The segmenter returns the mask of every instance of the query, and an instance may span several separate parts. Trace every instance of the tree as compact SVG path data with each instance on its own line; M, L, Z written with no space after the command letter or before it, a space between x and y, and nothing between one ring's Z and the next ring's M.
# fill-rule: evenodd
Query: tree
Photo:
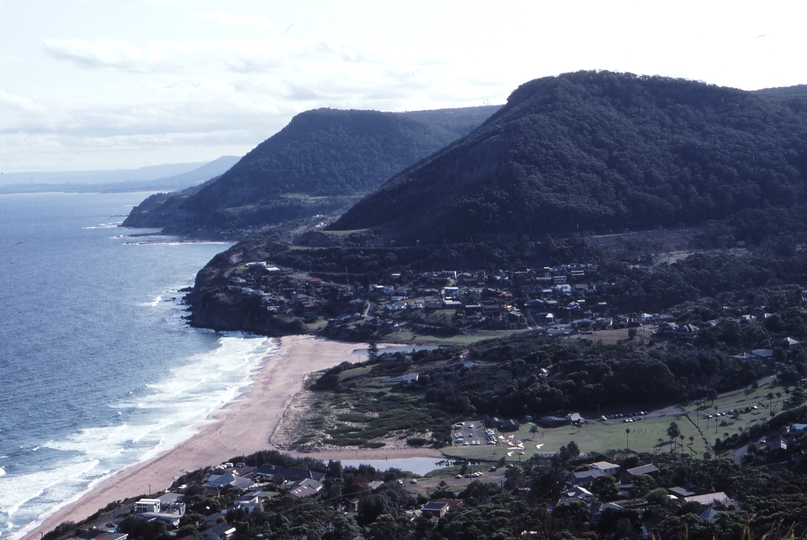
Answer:
M628 428L627 427L625 431L626 433L626 449L629 449L629 439L630 429Z
M672 421L666 431L671 443L671 453L673 453L676 444L676 440L680 434L680 431L676 422Z
M666 489L662 488L656 488L651 491L647 494L645 498L649 504L661 505L666 503L669 497Z
M442 480L437 484L435 491L431 494L430 499L437 499L448 498L452 499L455 498L455 494L453 490L450 489L448 484Z
M328 460L326 475L331 478L337 479L341 479L342 475L343 469L341 461L337 460Z
M370 361L375 361L378 357L378 350L379 352L378 346L376 341L372 341L369 343L368 350L368 356Z
M149 521L140 516L130 515L123 519L118 526L118 531L128 534L130 538L140 538L144 540L158 540L168 537L165 523L158 521Z
M641 497L647 495L651 491L657 488L657 483L653 477L645 474L635 475L633 479L633 486L634 484L633 492L636 497Z
M617 498L619 491L615 478L611 474L606 474L596 478L592 484L591 491L604 501L610 501Z
M194 536L198 538L202 538L202 534L201 534L196 526L197 525L189 524L179 528L177 531L177 537L180 538L187 536Z
M370 494L360 499L356 518L359 523L363 525L367 525L373 522L383 514L396 514L395 506L391 500L386 495L378 494Z

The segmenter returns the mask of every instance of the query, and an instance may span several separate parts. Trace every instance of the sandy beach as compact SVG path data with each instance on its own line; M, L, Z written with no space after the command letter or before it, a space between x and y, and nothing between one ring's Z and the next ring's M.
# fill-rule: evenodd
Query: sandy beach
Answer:
M356 361L357 357L351 353L362 345L336 342L308 336L289 336L281 338L279 352L267 359L257 376L251 389L229 407L215 416L216 421L202 427L196 435L166 453L125 470L99 485L76 501L60 509L50 516L40 525L23 536L23 540L35 540L61 523L67 521L80 521L113 501L167 489L184 472L223 462L236 455L246 455L271 447L269 440L293 397L301 390L306 374L340 364L344 361ZM388 449L381 452L371 450L334 452L305 455L321 459L382 459L386 456L398 458L440 456L439 451L414 449Z

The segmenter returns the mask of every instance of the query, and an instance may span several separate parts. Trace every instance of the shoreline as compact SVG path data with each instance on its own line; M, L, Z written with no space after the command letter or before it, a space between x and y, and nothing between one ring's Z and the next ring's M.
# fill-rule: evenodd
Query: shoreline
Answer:
M285 336L280 338L278 351L264 360L252 385L232 402L212 415L211 422L204 425L190 438L162 454L114 474L46 517L34 527L14 538L25 540L38 540L40 536L66 521L79 522L116 500L163 491L170 487L174 480L187 472L221 463L236 455L247 455L261 450L276 449L270 440L292 399L302 389L306 375L337 365L345 360L355 361L353 351L362 344L333 341L311 336ZM426 449L383 449L368 449L302 453L279 450L292 455L324 459L383 459L387 457L401 458L443 456L439 451Z

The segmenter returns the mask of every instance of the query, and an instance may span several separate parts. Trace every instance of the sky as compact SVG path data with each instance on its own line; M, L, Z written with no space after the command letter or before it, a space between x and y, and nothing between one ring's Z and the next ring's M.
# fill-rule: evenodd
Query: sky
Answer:
M518 85L533 79L587 68L684 78L749 90L807 83L807 63L800 60L807 47L807 32L803 31L807 2L797 1L561 1L408 0L404 1L144 0L0 0L0 173L134 168L156 164L210 161L222 155L242 155L284 127L295 114L318 107L396 111L502 104Z

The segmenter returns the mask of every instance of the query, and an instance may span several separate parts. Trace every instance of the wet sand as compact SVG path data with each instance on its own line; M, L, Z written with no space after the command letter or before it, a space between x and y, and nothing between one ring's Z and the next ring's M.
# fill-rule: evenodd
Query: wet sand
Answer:
M127 469L100 484L74 502L67 505L46 518L43 523L23 536L23 540L37 540L41 533L48 532L62 522L83 520L113 501L165 490L184 472L224 462L237 455L247 455L270 447L270 438L295 394L301 390L306 374L334 366L344 361L356 362L357 358L353 353L361 344L335 342L309 336L289 336L281 338L279 351L272 357L268 357L257 375L252 388L229 407L215 415L215 421L202 427L196 435L165 453L150 460ZM371 459L440 456L439 451L411 449L380 449L380 451L367 450L304 454L318 459Z

